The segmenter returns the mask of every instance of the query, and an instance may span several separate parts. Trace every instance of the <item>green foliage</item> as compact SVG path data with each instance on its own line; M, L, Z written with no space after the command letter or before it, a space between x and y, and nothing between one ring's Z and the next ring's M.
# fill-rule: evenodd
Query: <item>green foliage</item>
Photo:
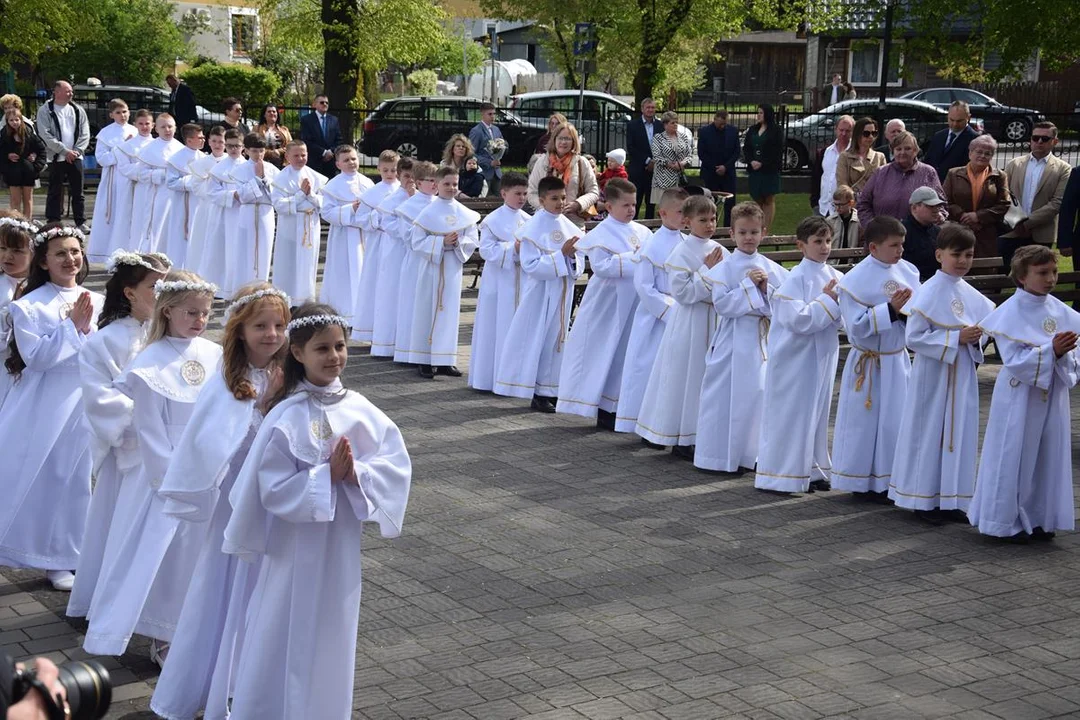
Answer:
M8 65L22 61L36 64L45 52L62 53L75 41L80 29L82 13L75 10L70 0L4 0L0 5L0 26L3 30L3 40L0 44L0 65Z
M408 75L406 79L413 94L420 95L435 95L437 88L438 75L433 70L427 69L414 71Z
M489 52L483 45L468 38L463 39L460 35L456 36L449 34L444 30L434 46L430 54L418 63L421 67L429 68L439 71L444 76L462 74L463 58L466 63L465 75L479 71L489 56Z
M282 34L276 34L251 54L253 65L267 70L275 74L280 81L283 94L282 100L291 105L304 104L312 98L316 91L316 85L320 83L323 72L323 60L321 52L314 52L303 46L280 40Z
M278 92L281 82L278 76L266 69L239 65L215 65L208 64L188 70L184 75L184 80L190 87L199 103L214 110L220 110L220 101L229 96L238 97L245 108L256 108L265 104L279 101Z

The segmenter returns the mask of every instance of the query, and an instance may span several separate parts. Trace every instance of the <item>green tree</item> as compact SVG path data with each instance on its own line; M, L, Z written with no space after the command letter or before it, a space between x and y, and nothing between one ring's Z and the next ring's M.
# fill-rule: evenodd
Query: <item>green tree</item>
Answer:
M79 7L74 5L68 0L0 0L0 26L3 30L3 38L0 42L0 65L10 65L20 61L36 65L44 53L63 53L80 36L82 15Z
M189 70L184 74L184 80L189 85L196 97L209 107L218 108L222 99L230 96L237 97L248 111L249 116L256 116L258 107L278 100L277 94L281 84L278 76L266 69L233 64L227 65L205 64Z

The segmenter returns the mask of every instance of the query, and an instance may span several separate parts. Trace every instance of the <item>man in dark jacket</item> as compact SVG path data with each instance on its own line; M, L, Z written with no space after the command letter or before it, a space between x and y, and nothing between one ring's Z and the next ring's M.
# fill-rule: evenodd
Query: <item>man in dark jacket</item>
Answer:
M966 165L968 161L968 146L977 134L969 125L971 115L967 103L955 100L950 107L948 113L948 128L940 131L934 135L925 151L923 161L935 168L942 183L950 169Z
M308 146L309 166L331 179L337 173L334 158L334 149L343 143L338 118L328 113L329 103L327 95L318 95L315 99L315 111L302 117L300 122L301 138Z
M920 275L920 280L924 282L933 276L940 267L935 257L936 241L942 216L942 207L945 203L931 187L923 186L913 191L910 197L909 213L902 223L907 231L902 257L917 267Z
M732 197L725 199L723 226L730 227L730 212L735 203L736 183L736 171L735 164L740 155L741 145L738 130L727 123L728 115L726 110L721 109L716 112L713 122L699 128L697 153L701 163L701 182L708 190L730 192Z
M166 78L166 82L171 89L169 105L169 112L174 118L177 128L181 128L186 123L198 123L199 119L197 114L196 103L193 91L173 74L169 74Z
M651 146L654 135L665 132L662 122L655 117L656 103L649 97L641 102L641 116L630 119L627 123L627 142L626 149L628 157L627 168L629 179L637 189L637 210L639 214L643 200L646 206L645 219L654 218L655 206L648 202L651 193L653 174L653 164Z

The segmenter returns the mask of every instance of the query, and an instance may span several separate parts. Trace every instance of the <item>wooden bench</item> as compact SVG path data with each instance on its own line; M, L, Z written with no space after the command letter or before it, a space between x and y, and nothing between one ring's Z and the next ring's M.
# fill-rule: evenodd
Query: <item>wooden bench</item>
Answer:
M968 282L996 304L1000 304L1010 297L1016 289L1016 285L1010 276L999 274L993 275L978 275L967 278ZM1069 303L1080 301L1080 271L1059 274L1058 283L1052 295L1062 301Z

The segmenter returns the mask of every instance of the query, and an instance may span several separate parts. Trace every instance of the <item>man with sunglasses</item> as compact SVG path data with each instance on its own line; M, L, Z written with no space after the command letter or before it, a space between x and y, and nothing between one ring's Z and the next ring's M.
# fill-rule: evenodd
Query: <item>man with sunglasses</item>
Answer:
M300 121L300 137L307 144L309 156L308 166L330 179L338 173L334 160L334 149L344 142L337 117L328 113L329 101L326 95L315 96L314 111L303 116Z
M1016 249L1024 245L1035 244L1051 246L1058 234L1058 218L1071 170L1071 165L1051 153L1058 143L1057 128L1053 123L1044 121L1034 125L1030 142L1030 154L1012 159L1005 168L1011 197L1018 203L1026 218L999 239L999 250L1007 268Z

